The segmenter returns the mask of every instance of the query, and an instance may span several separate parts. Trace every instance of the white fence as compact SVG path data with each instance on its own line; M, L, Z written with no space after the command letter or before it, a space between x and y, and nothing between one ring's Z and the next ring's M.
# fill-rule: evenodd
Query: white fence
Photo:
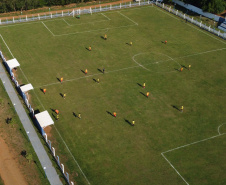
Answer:
M172 9L171 6L168 6L163 3L163 4L156 2L155 3L156 5L162 8L175 15L180 17L181 18L186 19L184 20L188 21L193 24L205 30L214 34L219 37L224 38L222 39L226 39L226 34L224 31L223 33L220 31L214 29L216 28L211 28L211 26L206 26L206 25L202 23L202 21L200 22L196 20L194 20L194 18L182 13L175 9Z
M153 1L145 0L147 1L132 2L116 4L117 5L101 6L101 5L97 7L93 8L90 8L92 7L82 9L80 8L74 9L74 10L70 12L70 11L65 12L63 11L54 13L50 13L42 15L36 14L37 15L27 16L27 15L22 17L22 16L15 18L13 16L13 18L9 20L6 18L0 18L0 25L11 24L18 23L22 23L26 22L42 20L68 16L74 16L82 14L89 14L101 12L105 11L121 9L126 8L134 7L139 6L148 5L153 3Z

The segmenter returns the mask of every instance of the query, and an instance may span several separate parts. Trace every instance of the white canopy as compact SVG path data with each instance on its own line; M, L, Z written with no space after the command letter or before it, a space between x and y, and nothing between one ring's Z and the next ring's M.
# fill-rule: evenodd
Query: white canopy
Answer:
M44 128L50 125L54 124L54 122L48 112L49 111L43 111L43 112L36 114L35 115L36 118L42 128Z
M28 85L24 85L20 87L20 88L22 92L26 92L30 90L34 89L32 85L30 84L26 84Z
M17 60L18 59L13 58L15 59L13 59L6 61L6 62L10 69L12 69L21 65L19 63Z

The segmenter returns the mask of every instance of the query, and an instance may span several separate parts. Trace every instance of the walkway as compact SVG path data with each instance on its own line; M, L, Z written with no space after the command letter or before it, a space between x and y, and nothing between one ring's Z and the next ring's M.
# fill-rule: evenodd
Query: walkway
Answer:
M0 63L0 77L8 94L11 101L14 106L16 111L23 126L26 132L29 132L28 136L35 151L43 168L46 167L46 175L51 185L62 185L62 183L59 178L58 174L57 174L55 169L52 164L52 163L45 150L34 128L32 123L29 118L21 102L18 97L16 92L11 83L5 71L2 63Z

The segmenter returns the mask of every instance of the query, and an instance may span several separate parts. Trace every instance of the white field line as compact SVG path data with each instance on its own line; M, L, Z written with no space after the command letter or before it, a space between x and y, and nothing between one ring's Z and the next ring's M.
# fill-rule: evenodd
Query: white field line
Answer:
M73 25L69 24L64 18L62 19L68 26L72 26Z
M41 21L41 22L52 35L55 36L45 24Z
M95 76L100 75L102 74L100 73L94 73L96 74L81 77L69 79L70 80L64 80L63 83L77 80L86 78ZM106 75L108 73L111 73L125 70L133 68L139 67L141 66L130 66L132 67L122 68L117 70L109 71L105 71ZM35 87L34 86L34 90L35 88L39 88L53 85L62 84L59 82L54 82L56 83L51 83Z
M136 26L134 24L132 25L122 26L118 27L106 28L94 30L85 31L79 32L70 33L66 34L54 35L55 36L64 36L77 34L82 33L88 33L98 31L109 30L110 29L123 28L132 26Z
M226 134L226 133L221 134L219 131L219 129L223 124L218 127L218 132L219 134L205 139L201 140L188 144L178 147L177 147L173 149L171 149L167 151L161 153L161 154L164 158L176 172L182 179L187 185L189 185L189 184L178 171L171 163L164 155L165 153L172 152L172 151L187 147L191 145L192 145L202 142L212 139L213 139L215 138L223 135Z
M108 20L112 20L103 13L100 14L102 15L108 19Z
M189 184L177 170L170 162L164 155L162 152L161 154L164 158L176 172L187 185L189 185Z
M56 129L63 142L71 155L75 162L79 168L81 172L85 178L88 184L90 184L90 183L85 175L82 170L78 163L75 159L68 147L67 145L60 134L57 129ZM0 35L1 37L8 49L13 57L14 59L14 57L11 51L6 43L3 38L1 34ZM34 92L37 98L44 110L45 110L45 108L41 101L40 100L35 92L34 90ZM28 82L29 84L29 82L23 71L21 70L24 76Z
M139 53L135 55L132 57L132 58L135 63L146 70L150 71L150 70L146 68L135 60L135 57L143 53Z
M0 25L0 29L1 28L16 26L20 26L30 24L36 24L41 22L38 20L36 20L32 22L28 21L30 22L18 23L10 25L4 25L6 26ZM126 11L130 11L138 9L147 8L153 7L151 6L145 6L137 8L131 7L131 9L127 8L127 9L120 10L120 12ZM55 20L50 20L52 19L45 21L40 21L43 22L48 22L53 21L60 20L60 18L51 18ZM117 9L115 10L110 10L113 12L105 12L105 14L108 13L114 13L114 11L118 11ZM99 14L98 12L97 14Z
M224 125L225 124L226 124L226 123L225 123L221 124L218 128L218 132L220 136L221 135L220 131L220 127ZM224 134L226 133L221 133Z
M209 34L204 31L203 31L195 26L194 26L190 24L185 24L205 34L223 43L224 44L226 44L226 42L223 41ZM157 7L157 11L158 10L174 18L178 20L181 20L183 18L179 18L175 17L176 15L169 13L163 10L159 7Z
M136 25L138 25L138 23L137 23L125 15L118 11L117 10L118 13L126 18L132 22Z
M12 53L8 46L3 38L1 34L0 35L3 41L10 53L13 58L15 58Z
M203 54L217 51L226 49L226 48L221 48L219 49L211 50L203 52L193 54L180 57L172 58L167 55L163 54L164 55L170 58L171 59L156 61L159 62L165 62L173 60L175 61L177 59L188 57L199 55ZM119 69L111 71L105 72L106 73L110 73L126 70L138 67L142 67L143 66L138 64L138 66L133 66ZM73 81L89 77L94 77L92 76L100 75L100 73L96 73L96 74L85 76L76 78L68 79L70 80L66 80L62 83L66 82ZM33 88L39 88L53 85L60 84L60 82L54 82L56 83L51 83L35 87ZM150 64L145 64L145 66L152 65L154 64L152 63ZM178 65L180 65L179 63Z
M82 174L86 180L89 185L90 183L86 176L83 172L80 166L77 161L74 157L67 145L61 135L57 129L55 125L54 126L55 128L61 138L69 152L76 163Z

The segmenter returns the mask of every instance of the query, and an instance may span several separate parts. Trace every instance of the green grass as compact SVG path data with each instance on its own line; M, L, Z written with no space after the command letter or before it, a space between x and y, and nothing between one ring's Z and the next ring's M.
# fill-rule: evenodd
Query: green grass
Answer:
M226 96L224 92L226 83L225 79L226 67L224 60L226 56L225 48L226 42L171 15L156 7L150 7L131 9L103 13L112 20L108 20L100 14L82 15L80 19L64 18L72 27L60 19L53 21L43 21L49 30L40 22L15 26L0 27L0 32L14 55L18 60L24 73L35 88L35 90L30 92L33 106L40 111L47 110L54 117L53 109L60 109L60 118L52 128L50 136L52 143L70 175L71 179L84 185L86 181L68 150L63 143L62 137L91 184L183 184L184 182L162 156L162 152L216 135L218 126L225 122ZM180 150L180 155L186 155L190 156L189 161L183 161L185 166L181 165L179 169L187 180L195 184L204 183L189 171L194 168L202 171L208 178L209 168L201 163L193 165L197 155L190 155L194 153L194 149L187 147L186 151ZM17 73L21 83L28 83L19 68ZM222 174L218 179L213 175L211 180L205 183L212 184L215 180L226 181ZM208 159L209 150L201 151L197 152L211 162L212 158ZM173 152L167 154L172 163L178 165ZM9 52L0 39L2 49L7 57L11 58ZM178 71L181 65L187 67L190 63L192 67L190 71L185 68L183 72ZM220 152L226 143L219 144L213 149ZM83 119L79 120L72 113L81 113ZM64 76L64 82L62 86L57 79ZM182 104L185 108L183 113L177 110ZM101 38L106 32L108 36L107 42ZM113 111L117 111L117 119L110 115ZM134 128L127 123L136 120ZM146 81L146 89L138 86ZM88 72L87 77L81 72L87 68ZM89 45L93 46L91 53L86 49ZM150 90L150 97L146 98L144 94ZM107 73L103 74L97 69L102 70L104 67ZM42 92L43 87L47 89L46 96ZM65 101L60 94L67 93ZM130 41L134 42L132 46L127 45ZM99 84L93 80L100 78ZM223 165L226 161L222 158L221 162ZM162 44L166 39L168 44ZM213 164L218 165L214 160ZM213 173L218 174L217 170Z

